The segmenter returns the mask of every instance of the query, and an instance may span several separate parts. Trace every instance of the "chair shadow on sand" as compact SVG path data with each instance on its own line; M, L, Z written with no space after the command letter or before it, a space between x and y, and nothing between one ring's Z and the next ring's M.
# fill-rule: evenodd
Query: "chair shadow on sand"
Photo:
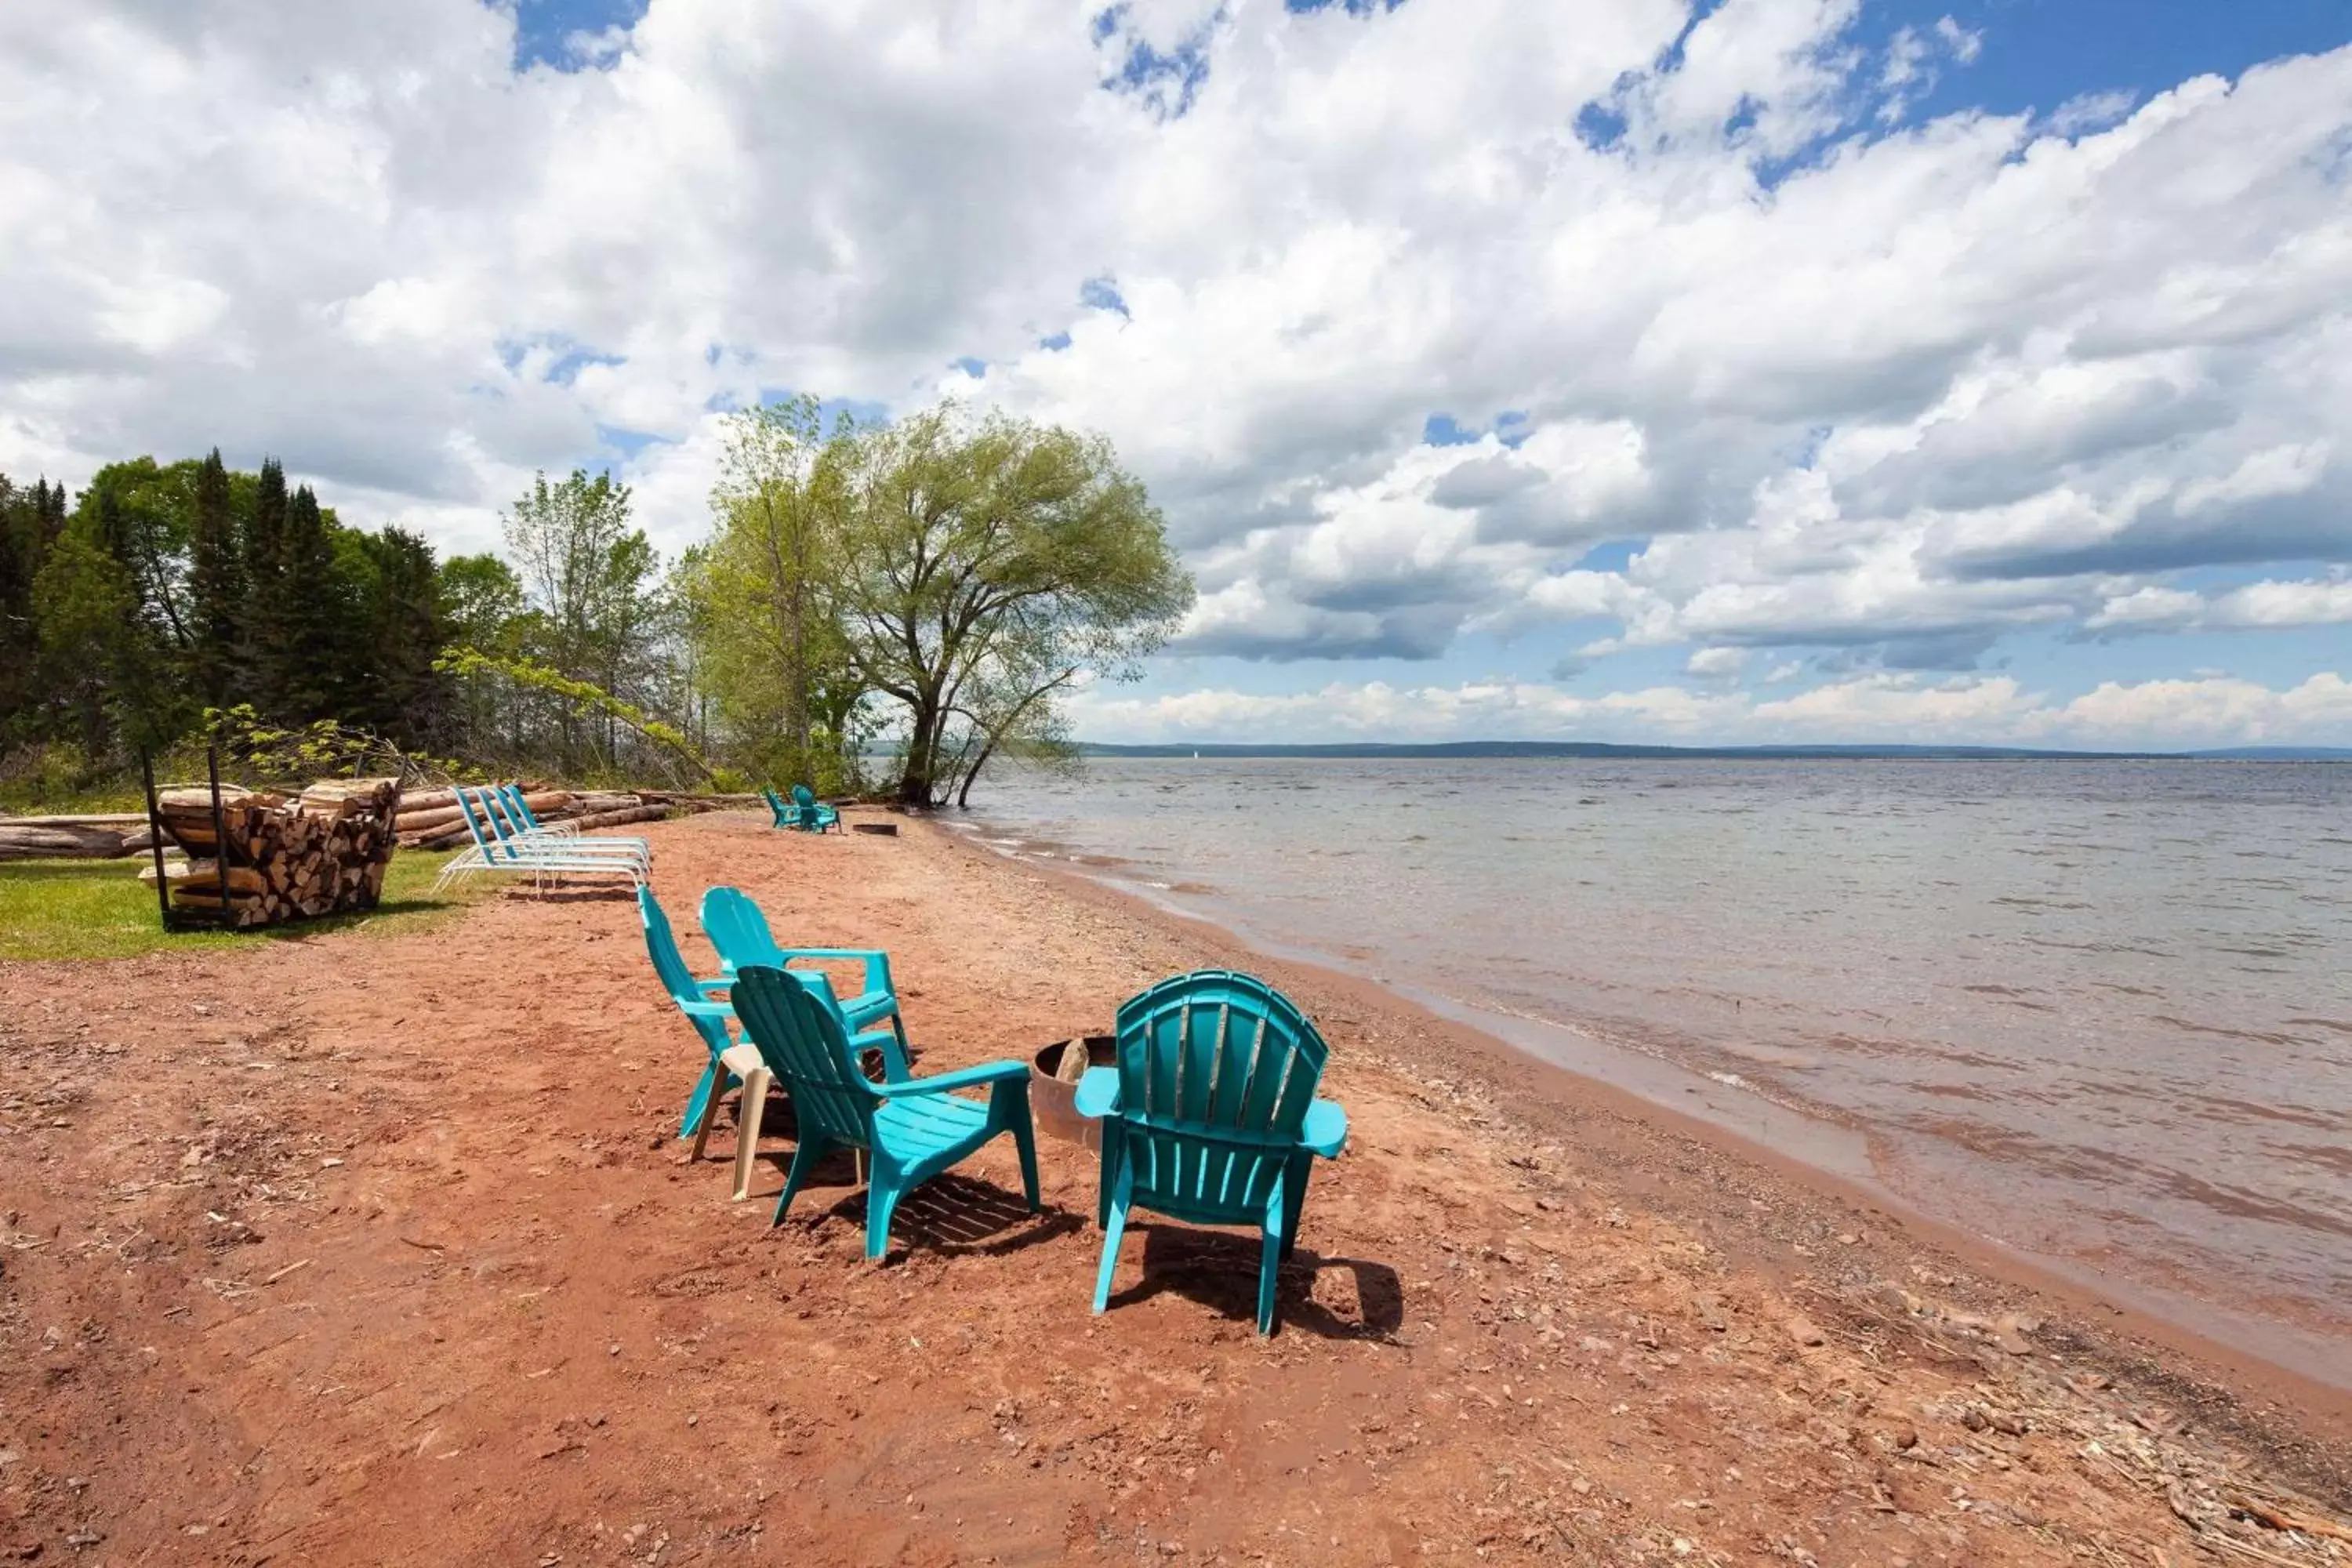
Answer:
M1010 1186L950 1171L905 1193L894 1213L889 1257L903 1253L910 1244L951 1256L965 1254L1000 1255L1023 1250L1086 1228L1084 1217L1046 1200L1034 1215L1027 1207L1013 1175ZM827 1156L817 1167L788 1221L843 1218L863 1230L866 1198L852 1153L842 1150ZM786 1151L761 1151L757 1163L774 1178L757 1182L747 1203L772 1207L792 1155ZM797 1139L788 1096L769 1109L762 1133Z
M1257 1236L1131 1219L1129 1232L1143 1231L1142 1279L1111 1293L1108 1313L1171 1290L1241 1322L1255 1325L1261 1240ZM1387 1339L1403 1326L1404 1306L1401 1279L1391 1266L1363 1259L1323 1256L1303 1246L1281 1263L1277 1287L1280 1325L1332 1339ZM1353 1321L1313 1300L1316 1279L1328 1269L1351 1273L1362 1321Z
M892 1256L912 1244L946 1254L1004 1255L1078 1235L1087 1268L1097 1259L1102 1233L1084 1215L1048 1200L1033 1215L1016 1187L950 1172L907 1193L894 1215ZM1129 1227L1143 1234L1142 1279L1111 1294L1110 1312L1171 1290L1241 1322L1255 1324L1260 1243L1258 1237L1139 1218ZM1368 1260L1322 1255L1302 1246L1282 1263L1277 1289L1282 1324L1330 1339L1389 1339L1404 1324L1402 1279L1391 1266ZM827 1156L814 1174L794 1218L845 1220L863 1229L866 1195L846 1151ZM1351 1273L1361 1319L1360 1322L1313 1300L1314 1281L1328 1269ZM761 1152L758 1163L773 1179L757 1182L748 1203L772 1205L791 1154L780 1150ZM789 1100L772 1104L762 1131L772 1137L797 1137ZM1081 1269L1074 1288L1084 1289L1087 1274Z

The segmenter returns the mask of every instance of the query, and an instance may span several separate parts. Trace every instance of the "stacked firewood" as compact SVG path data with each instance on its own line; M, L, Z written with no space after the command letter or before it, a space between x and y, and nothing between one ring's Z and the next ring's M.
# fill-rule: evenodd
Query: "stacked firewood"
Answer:
M168 837L186 852L188 859L164 868L173 909L210 913L238 928L375 906L395 842L394 826L402 795L398 779L324 780L294 795L221 786L220 826L226 838L216 833L212 792L205 785L167 789L158 796L159 813ZM141 874L151 882L156 874L152 866Z

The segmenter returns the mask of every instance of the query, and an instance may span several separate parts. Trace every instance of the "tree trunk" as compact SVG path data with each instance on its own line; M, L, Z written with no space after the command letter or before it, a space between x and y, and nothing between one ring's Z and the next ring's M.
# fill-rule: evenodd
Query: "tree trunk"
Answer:
M898 792L902 805L927 810L933 805L933 774L937 765L940 732L946 716L937 698L928 695L914 708L906 766Z

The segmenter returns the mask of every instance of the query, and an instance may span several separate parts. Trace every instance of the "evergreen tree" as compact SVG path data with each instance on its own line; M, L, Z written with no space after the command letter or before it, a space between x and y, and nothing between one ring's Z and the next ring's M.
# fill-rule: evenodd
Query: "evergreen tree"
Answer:
M278 599L285 611L278 695L282 717L290 723L303 723L335 715L335 704L349 685L343 641L352 618L329 525L309 485L297 489L288 506L279 560L282 591Z
M238 542L228 474L216 447L203 463L196 480L188 566L189 626L191 673L196 692L208 706L226 707L240 693L239 666L242 648L239 626L244 610Z
M34 610L34 585L49 542L45 531L48 507L47 480L39 480L33 491L19 490L0 474L0 742L19 738L31 722L38 694L35 668L39 646Z
M119 736L133 748L158 749L181 734L193 717L177 678L178 650L143 595L139 575L120 551L133 529L111 490L86 491L84 503L50 549L35 583L34 598L42 651L40 678L91 756L103 755Z
M255 487L252 509L247 521L242 552L248 593L244 629L246 640L244 661L251 700L262 712L282 718L283 670L286 658L287 581L283 569L289 497L281 464L275 458L265 458Z
M359 722L378 732L418 748L445 743L451 731L451 678L433 667L449 638L434 552L422 538L393 526L357 537L367 564L362 623L365 628L368 654L364 701L359 705Z

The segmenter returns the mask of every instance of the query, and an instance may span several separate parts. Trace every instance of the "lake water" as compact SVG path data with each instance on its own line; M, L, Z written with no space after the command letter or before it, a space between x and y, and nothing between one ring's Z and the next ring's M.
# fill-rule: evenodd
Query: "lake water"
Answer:
M1862 1176L1906 1204L2326 1380L2352 1387L2352 765L2228 763L1196 760L1097 760L1076 780L1020 773L990 782L969 826L1000 851L1073 865L1265 942L1377 977L1539 1052Z

